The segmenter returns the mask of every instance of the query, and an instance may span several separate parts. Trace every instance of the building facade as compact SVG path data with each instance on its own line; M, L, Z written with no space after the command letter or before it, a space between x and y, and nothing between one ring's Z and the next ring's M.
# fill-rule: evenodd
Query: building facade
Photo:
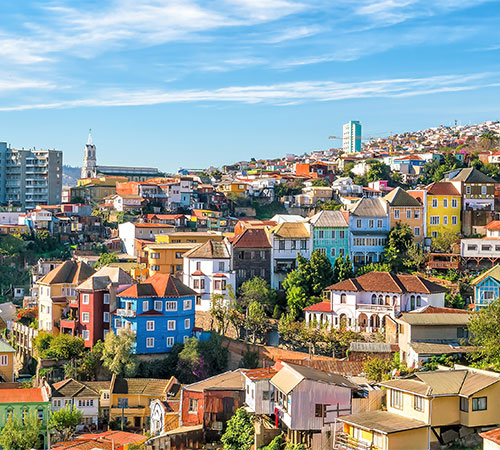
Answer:
M338 257L343 257L349 254L349 243L348 214L347 212L323 210L310 218L310 224L312 225L313 243L313 251L317 250L326 255L333 265Z
M361 123L358 121L350 121L343 125L343 149L344 153L354 153L361 152L361 144L362 134Z
M401 188L397 187L383 198L387 206L389 218L389 225L392 230L397 224L405 224L409 226L413 234L414 241L418 243L423 242L425 235L425 230L424 226L425 222L424 207L417 199L409 194Z
M427 187L425 196L427 221L427 237L435 238L444 233L448 233L459 234L461 230L461 214L462 200L461 195L454 185L450 182L435 182Z

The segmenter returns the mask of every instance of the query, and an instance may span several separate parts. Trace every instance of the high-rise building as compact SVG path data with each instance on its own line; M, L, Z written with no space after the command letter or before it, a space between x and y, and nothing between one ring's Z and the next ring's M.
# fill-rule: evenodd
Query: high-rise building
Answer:
M26 209L33 209L38 205L57 204L61 203L62 183L62 151L55 150L13 149L4 142L0 142L0 203L20 206Z
M346 153L353 153L361 151L361 139L362 135L361 130L361 123L358 121L351 121L343 125L343 151Z

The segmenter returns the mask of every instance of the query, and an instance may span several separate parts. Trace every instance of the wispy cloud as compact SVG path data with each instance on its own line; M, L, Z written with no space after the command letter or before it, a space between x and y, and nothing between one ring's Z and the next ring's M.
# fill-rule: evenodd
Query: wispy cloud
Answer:
M0 111L86 107L136 106L178 103L233 102L251 104L261 104L288 105L307 102L317 102L336 101L357 98L387 97L394 98L478 89L498 85L499 74L479 73L468 75L452 75L421 78L400 78L344 83L329 81L308 81L267 85L233 86L210 90L201 89L162 91L155 90L109 91L101 91L97 96L81 99L7 106L0 107Z

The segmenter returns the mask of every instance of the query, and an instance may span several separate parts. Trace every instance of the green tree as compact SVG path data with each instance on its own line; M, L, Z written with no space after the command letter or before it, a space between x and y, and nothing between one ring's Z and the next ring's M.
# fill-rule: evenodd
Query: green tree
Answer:
M103 366L107 368L110 372L119 376L134 376L137 366L137 361L136 356L133 352L133 348L135 343L135 336L130 332L125 330L116 335L111 331L107 333L104 341L104 345L101 358L103 362Z
M248 311L248 327L252 332L252 342L255 343L257 336L262 334L266 330L268 322L263 306L259 302L254 301L249 304Z
M353 265L350 260L348 255L344 258L340 255L335 261L333 272L333 283L337 283L353 277L354 277Z
M226 333L227 327L229 323L228 312L228 308L224 304L224 300L225 296L222 294L213 294L211 298L211 306L210 313L212 317L215 321L217 325L216 332L223 335Z
M380 161L376 161L370 165L370 167L366 175L366 182L370 182L382 180L391 180L391 172L390 167Z
M18 418L10 414L5 425L0 433L0 447L4 450L20 450L36 448L40 448L41 443L39 438L41 427L41 422L37 417L35 413L30 413L24 418L24 423Z
M84 351L80 358L71 361L64 366L66 378L73 378L79 380L86 380L93 381L96 379L97 373L102 364L102 356L104 347L104 343L102 341L98 341L90 351Z
M399 223L394 227L392 228L388 236L387 242L384 255L384 261L391 265L392 269L396 271L400 271L405 267L404 263L407 259L407 252L414 242L413 234L408 224L403 224Z
M423 266L426 260L426 256L423 250L422 246L421 246L413 242L406 252L407 258L403 261L403 265L409 270L420 270Z
M243 353L242 358L239 363L239 367L247 369L254 369L258 367L259 363L259 353L256 351L252 351L250 347L247 347L247 349L245 353Z
M278 332L280 336L280 340L289 348L295 348L299 344L300 340L299 335L300 337L301 324L295 321L292 314L283 314L278 323Z
M97 270L101 268L110 265L108 264L119 262L119 260L118 256L114 253L101 253L97 262L95 266L96 271Z
M267 281L259 277L255 277L248 280L243 283L240 289L239 300L239 304L243 306L244 310L253 300L263 305L268 314L272 313L276 304L276 292L272 289Z
M83 416L83 412L79 410L74 406L72 408L68 407L52 412L48 423L48 427L51 433L53 433L56 437L57 441L69 441L73 436L76 430L76 427L81 424L81 421Z
M25 242L21 237L9 234L0 238L0 254L4 255L8 257L16 257L21 255L26 246Z
M469 340L470 344L476 346L476 351L472 353L472 358L479 367L492 369L496 371L500 371L500 300L497 299L485 308L481 309L479 313L473 315L468 326L470 338Z
M391 377L390 373L393 368L392 361L387 359L375 357L371 358L364 362L363 367L364 372L367 378L370 380L378 382L385 380L392 378Z
M329 187L330 185L330 184L327 179L318 178L312 180L311 185L315 187Z
M221 439L224 450L250 450L254 442L254 425L252 416L243 408L239 408L234 414L228 422L226 430Z
M356 275L356 276L360 276L374 271L383 272L390 272L392 268L390 264L384 263L369 263L368 265L362 266L357 270Z
M329 286L333 283L333 277L334 275L331 263L326 255L318 250L315 250L312 254L309 263L309 282L311 295L320 296L325 288Z
M36 337L34 344L39 358L44 359L69 360L79 358L84 351L84 343L83 339L62 333L56 336L43 332Z
M444 231L446 232L439 232L437 237L433 238L432 237L431 246L432 251L438 252L451 253L452 245L459 240L459 235L454 233Z

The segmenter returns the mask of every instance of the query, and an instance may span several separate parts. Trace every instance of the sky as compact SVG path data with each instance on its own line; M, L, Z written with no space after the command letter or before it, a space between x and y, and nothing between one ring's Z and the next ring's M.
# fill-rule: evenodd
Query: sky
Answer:
M179 168L200 168L254 158L269 158L341 146L340 140L328 140L329 135L342 135L342 124L350 120L361 120L365 138L453 123L467 124L500 119L500 1L477 0L92 0L18 1L0 0L0 139L16 147L56 148L64 151L64 163L80 166L89 128L91 128L99 164L156 167L173 173Z

